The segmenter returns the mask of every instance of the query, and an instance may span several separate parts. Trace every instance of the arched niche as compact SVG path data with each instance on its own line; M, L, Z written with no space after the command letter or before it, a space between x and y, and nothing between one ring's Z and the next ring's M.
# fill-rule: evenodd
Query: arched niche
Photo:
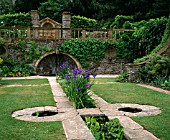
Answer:
M35 67L35 72L39 75L54 75L58 74L58 70L59 66L60 66L65 62L67 61L70 65L72 65L73 68L77 68L81 69L81 65L80 64L75 58L68 54L62 53L57 54L54 52L49 52L51 53L47 53L44 55L36 62Z

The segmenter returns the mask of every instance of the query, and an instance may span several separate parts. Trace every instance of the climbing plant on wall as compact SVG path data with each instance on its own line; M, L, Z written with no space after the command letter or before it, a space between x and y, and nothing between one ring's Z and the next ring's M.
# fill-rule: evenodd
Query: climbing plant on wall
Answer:
M8 58L4 58L2 63L0 65L0 76L13 76L11 77L18 76L28 76L34 73L33 70L33 69L30 64L35 60L39 59L42 54L42 53L50 51L52 51L52 49L45 46L38 46L35 41L30 41L29 43L24 41L25 40L20 40L18 45L14 44L12 44L14 45L9 47L15 47L16 50L20 52L20 56L21 61L17 62L14 58L13 60ZM3 42L0 42L0 44L3 44Z
M73 56L79 61L83 68L91 67L90 66L90 62L93 62L95 65L101 59L104 57L105 52L106 48L110 46L115 47L116 47L116 43L108 41L101 41L92 39L84 40L80 40L77 39L73 40L67 40L59 47L60 51L67 53Z
M165 21L160 21L159 26L158 24L158 28L155 33L156 35L154 36L153 34L152 37L153 39L151 43L153 43L155 44L154 48L151 50L149 54L141 58L135 60L134 62L137 63L142 62L150 58L154 55L162 48L164 44L167 40L170 35L170 15L168 19L164 18L161 19ZM154 41L156 38L157 40L157 44L154 43ZM157 26L156 24L153 25L155 29ZM161 25L162 22L162 27ZM160 34L159 32L160 30Z

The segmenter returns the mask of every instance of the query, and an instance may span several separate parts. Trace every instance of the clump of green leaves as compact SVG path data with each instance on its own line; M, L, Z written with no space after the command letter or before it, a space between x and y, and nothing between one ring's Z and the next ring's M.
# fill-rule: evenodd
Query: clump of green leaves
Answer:
M28 76L32 74L33 74L33 70L31 66L22 62L15 62L10 59L5 59L1 62L3 63L0 63L0 76L5 77L15 77Z
M169 84L165 84L169 81L169 78L168 78L170 74L170 60L167 56L155 55L153 57L152 55L151 61L143 66L142 67L140 71L142 80L145 82L152 83L154 85L160 86L163 85L167 85Z
M117 82L127 82L128 81L128 77L129 77L128 73L122 70L120 73L120 74L116 79Z
M85 117L85 120L86 124L91 131L94 136L96 140L125 140L123 133L123 127L119 124L119 120L117 118L109 120L105 119L107 118L98 117L100 118L89 117Z

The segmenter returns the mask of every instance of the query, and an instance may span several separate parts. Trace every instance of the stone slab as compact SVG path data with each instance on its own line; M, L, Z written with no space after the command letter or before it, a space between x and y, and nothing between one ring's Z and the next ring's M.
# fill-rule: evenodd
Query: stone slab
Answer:
M98 108L88 108L84 109L78 109L77 112L78 112L80 116L85 116L83 117L88 116L104 116L104 112L103 114Z
M109 117L109 119L118 118L119 119L119 123L126 129L135 130L143 129L143 127L134 121L130 118L125 116L115 116L113 117Z
M72 103L68 101L64 102L60 102L56 103L56 105L58 109L65 108L74 108L72 105Z
M125 137L129 140L161 140L156 137L151 133L145 130L141 130L140 128L140 130L136 130L124 129L124 133Z
M63 126L66 136L67 140L95 140L94 136L92 134L82 119L79 115L73 118L62 121Z

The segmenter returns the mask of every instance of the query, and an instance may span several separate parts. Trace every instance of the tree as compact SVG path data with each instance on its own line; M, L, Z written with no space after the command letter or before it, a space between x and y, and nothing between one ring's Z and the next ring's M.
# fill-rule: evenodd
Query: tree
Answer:
M48 17L56 21L61 22L61 14L63 11L64 1L62 0L50 0L46 1L40 4L40 7L38 9L41 14L40 15L41 19L42 18Z
M0 15L13 13L13 4L11 0L1 0L0 3Z
M15 12L19 13L20 12L26 12L26 13L32 10L38 10L38 7L41 5L39 4L43 2L47 0L16 0L14 10L15 8Z

